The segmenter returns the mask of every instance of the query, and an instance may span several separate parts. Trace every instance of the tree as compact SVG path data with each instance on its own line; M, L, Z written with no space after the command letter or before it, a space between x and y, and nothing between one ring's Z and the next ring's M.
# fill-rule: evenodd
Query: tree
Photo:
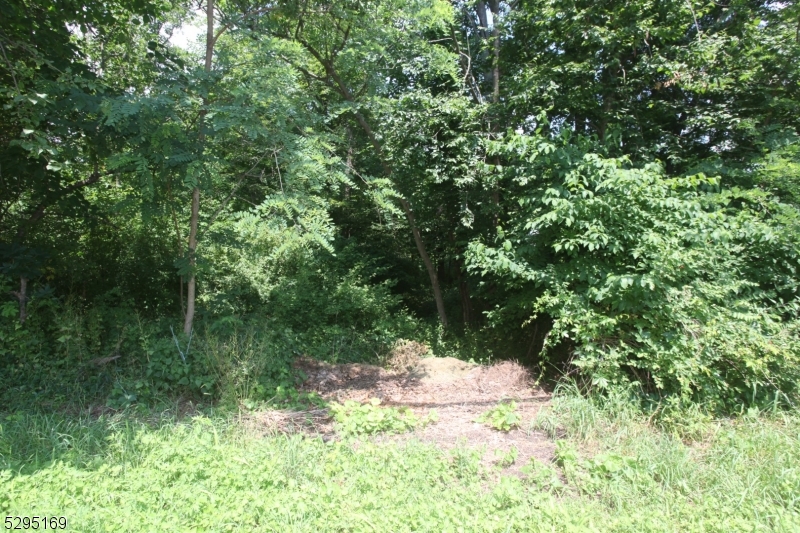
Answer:
M20 289L15 293L20 305L20 322L25 322L28 281L33 272L39 271L41 264L31 258L44 258L44 251L25 245L34 229L47 213L57 207L69 216L86 217L89 207L82 195L85 188L96 184L108 175L101 163L117 139L101 126L99 109L109 87L82 48L73 42L69 25L77 26L85 35L102 27L107 34L130 35L130 19L152 21L159 9L155 4L141 1L102 3L67 3L56 9L39 2L14 3L3 1L0 5L2 16L0 23L0 96L4 110L0 125L0 185L3 204L0 227L6 241L7 260L20 281Z
M326 89L322 94L327 101L331 93L338 97L339 103L330 102L351 115L373 149L373 155L384 178L390 181L400 193L395 198L407 220L416 248L428 274L440 321L446 327L448 322L438 273L422 235L416 213L407 193L398 184L392 162L387 155L381 139L382 133L376 129L368 116L368 109L378 104L378 97L385 88L380 69L364 70L365 61L377 62L377 66L389 60L393 51L400 51L406 47L435 59L440 52L428 44L423 34L426 28L448 23L451 13L446 4L437 2L414 4L399 2L377 2L365 4L342 4L337 6L325 4L286 2L270 12L258 29L299 46L308 56L287 57L288 62L305 75L310 85L318 84Z
M104 123L129 140L125 147L110 158L111 168L133 172L139 180L138 200L151 209L168 209L173 219L179 243L183 239L176 213L182 211L175 197L189 192L188 239L184 257L176 262L180 274L187 279L187 294L184 318L184 334L191 335L197 304L197 272L212 268L198 251L202 236L211 234L214 224L224 221L235 226L230 217L244 217L243 208L249 203L259 213L256 219L268 225L270 217L297 218L298 228L304 223L309 223L297 236L303 242L313 241L325 247L328 221L319 220L317 211L305 209L308 203L319 203L315 193L324 181L344 179L337 167L341 162L325 153L329 148L308 131L313 118L299 110L305 105L299 92L286 89L293 80L277 67L270 46L247 43L241 28L265 9L212 2L204 5L206 29L205 51L200 63L187 69L177 68L167 70L146 92L121 96L106 106ZM277 176L276 182L266 184L265 175ZM243 242L242 247L258 246L256 242ZM206 209L201 210L201 192L205 198ZM280 199L276 199L274 185L279 185Z

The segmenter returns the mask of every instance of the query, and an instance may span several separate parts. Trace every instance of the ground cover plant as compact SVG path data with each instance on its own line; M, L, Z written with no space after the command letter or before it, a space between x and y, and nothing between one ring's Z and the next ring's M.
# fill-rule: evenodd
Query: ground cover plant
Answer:
M56 513L67 517L73 531L182 531L306 531L373 530L414 531L794 531L800 525L798 417L780 413L754 413L739 419L701 421L688 438L683 426L649 417L626 401L593 400L570 393L555 395L551 408L536 422L558 438L557 463L530 462L520 476L504 474L503 465L486 467L476 451L464 447L446 451L421 442L377 443L367 438L328 441L296 434L263 435L219 412L175 418L174 411L146 418L122 414L102 417L24 414L4 416L0 438L1 512L11 515Z
M362 403L347 399L342 405L334 402L328 406L339 429L344 435L366 435L383 432L402 432L422 426L437 419L436 411L432 411L423 418L419 418L406 407L395 408L391 407L380 407L381 401L375 397L368 402Z
M515 401L501 403L489 410L483 413L478 417L477 421L488 425L498 430L507 431L519 425L520 417L515 413L517 406Z

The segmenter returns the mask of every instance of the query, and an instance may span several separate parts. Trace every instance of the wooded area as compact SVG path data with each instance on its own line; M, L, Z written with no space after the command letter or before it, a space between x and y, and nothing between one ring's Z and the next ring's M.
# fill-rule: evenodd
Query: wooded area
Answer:
M290 364L301 353L332 362L379 361L400 338L427 343L435 354L477 359L517 359L553 376L563 373L599 391L628 387L644 399L681 398L723 413L747 406L793 406L799 397L800 193L800 7L794 2L751 1L417 0L207 0L201 4L177 0L0 0L0 228L3 298L0 331L1 401L7 405L55 405L81 398L120 408L165 396L219 400L265 400L294 384ZM178 47L173 34L193 25L206 29L196 43Z
M0 0L0 519L7 530L267 532L800 532L800 3L764 0Z

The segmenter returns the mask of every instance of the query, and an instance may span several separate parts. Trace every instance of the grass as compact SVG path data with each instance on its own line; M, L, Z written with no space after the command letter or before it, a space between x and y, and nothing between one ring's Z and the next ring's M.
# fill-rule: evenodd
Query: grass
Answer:
M623 400L592 401L569 391L556 394L551 407L535 424L557 440L557 464L531 464L524 480L483 469L478 454L465 448L447 452L420 443L375 445L371 440L331 442L295 435L255 435L233 417L210 414L179 420L169 415L148 419L124 415L96 418L33 414L0 415L0 515L66 515L71 531L651 531L800 531L800 416L756 413L733 420L712 420L698 413L650 418Z

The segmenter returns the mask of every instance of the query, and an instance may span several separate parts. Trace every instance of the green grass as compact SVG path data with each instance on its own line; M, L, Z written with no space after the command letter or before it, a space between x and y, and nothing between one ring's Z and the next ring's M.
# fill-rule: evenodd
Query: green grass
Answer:
M280 435L265 437L249 431L233 417L211 414L181 421L167 415L146 420L125 415L97 419L35 414L0 415L0 515L66 515L72 531L676 531L800 531L800 417L783 414L745 416L736 420L711 420L698 414L650 419L623 401L593 401L565 392L554 399L552 408L535 423L558 439L558 464L532 464L524 480L482 468L477 454L464 449L447 452L415 442L407 445L375 444L368 440L325 443L319 439Z

